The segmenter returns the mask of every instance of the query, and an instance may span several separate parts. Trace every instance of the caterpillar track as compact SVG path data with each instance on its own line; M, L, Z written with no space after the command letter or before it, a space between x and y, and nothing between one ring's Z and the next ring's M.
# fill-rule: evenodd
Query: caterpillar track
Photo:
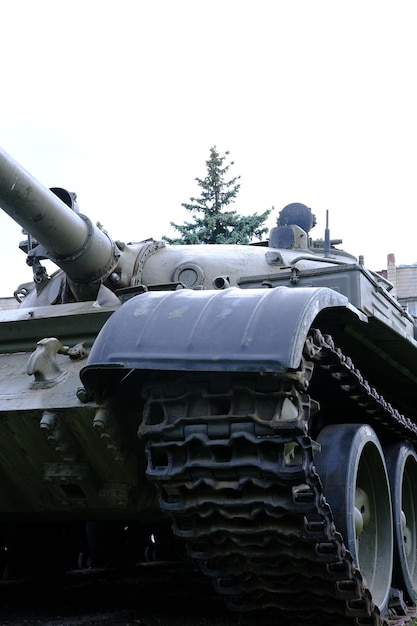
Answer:
M367 576L375 578L378 562L360 571L347 547L327 500L320 474L316 467L320 446L314 439L318 421L327 421L326 408L317 406L307 393L316 371L337 383L340 401L351 402L355 409L356 428L375 433L382 440L417 441L417 426L385 401L327 336L313 330L305 344L302 367L283 376L228 374L172 376L148 386L145 416L139 434L147 443L147 477L158 485L161 496L161 506L173 519L175 535L186 542L189 555L200 563L202 571L214 580L217 590L224 595L229 608L267 619L295 626L306 623L314 616L314 624L346 626L379 625L390 623L406 623L410 613L404 602L394 603L391 590L390 607L383 591L384 617L367 586ZM415 568L414 556L409 565Z

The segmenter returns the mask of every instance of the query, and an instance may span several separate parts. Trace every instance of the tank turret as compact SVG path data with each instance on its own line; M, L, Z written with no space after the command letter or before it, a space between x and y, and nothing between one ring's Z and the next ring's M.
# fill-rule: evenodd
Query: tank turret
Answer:
M278 220L278 227L271 230L269 243L259 246L220 245L168 246L164 242L150 239L133 243L115 242L86 216L79 212L75 194L60 188L45 189L36 179L4 152L0 150L0 207L22 226L29 240L20 246L27 254L27 263L33 268L34 290L26 297L27 286L16 294L25 306L39 306L97 299L115 305L141 290L172 289L179 287L217 290L235 286L248 287L261 284L268 281L275 285L278 278L283 281L292 280L299 270L329 262L335 264L355 263L356 259L343 251L334 249L332 259L326 261L320 249L313 246L308 233L316 221L310 210L304 205L297 203L284 208ZM41 263L42 259L49 259L62 270L50 277Z

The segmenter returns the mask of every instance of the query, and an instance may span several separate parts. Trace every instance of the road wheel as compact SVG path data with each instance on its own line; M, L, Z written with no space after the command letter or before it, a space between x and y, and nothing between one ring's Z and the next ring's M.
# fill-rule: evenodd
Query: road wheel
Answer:
M405 590L408 601L415 603L417 590L417 455L411 444L399 442L385 448L386 461L390 483L393 506L394 538L394 571L393 586Z
M331 506L337 530L341 533L348 548L375 602L383 613L387 607L390 594L393 559L393 526L389 483L383 453L377 437L372 428L367 425L353 424L342 424L325 427L318 436L318 442L321 446L321 451L315 458L316 469L322 480L326 499Z

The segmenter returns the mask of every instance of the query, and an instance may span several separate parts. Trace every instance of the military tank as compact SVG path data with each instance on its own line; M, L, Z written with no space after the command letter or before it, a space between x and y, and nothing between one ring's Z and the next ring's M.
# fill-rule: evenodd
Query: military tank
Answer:
M79 539L80 524L111 528L101 541L101 549L111 551L119 525L137 530L169 524L173 542L185 546L187 558L197 562L231 609L262 620L298 625L308 623L341 626L406 622L415 609L417 582L417 346L414 320L390 293L391 283L339 248L341 240L331 240L327 227L323 239L313 240L309 234L316 220L308 207L297 202L284 208L263 245L203 245L173 246L151 239L130 243L113 240L79 211L75 195L59 188L47 190L6 153L0 152L0 206L28 235L20 245L33 269L33 282L17 287L18 309L1 311L0 398L0 515L7 551L33 560L34 537L42 537L42 559ZM49 276L42 262L48 258L58 269Z

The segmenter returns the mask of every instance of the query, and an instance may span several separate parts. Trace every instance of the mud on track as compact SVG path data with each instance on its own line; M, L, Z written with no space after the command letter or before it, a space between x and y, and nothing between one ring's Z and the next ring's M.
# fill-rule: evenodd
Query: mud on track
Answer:
M61 579L38 581L0 581L0 626L197 626L237 626L239 619L228 611L212 587L192 565L171 563L142 563L127 571L80 571L67 574Z

